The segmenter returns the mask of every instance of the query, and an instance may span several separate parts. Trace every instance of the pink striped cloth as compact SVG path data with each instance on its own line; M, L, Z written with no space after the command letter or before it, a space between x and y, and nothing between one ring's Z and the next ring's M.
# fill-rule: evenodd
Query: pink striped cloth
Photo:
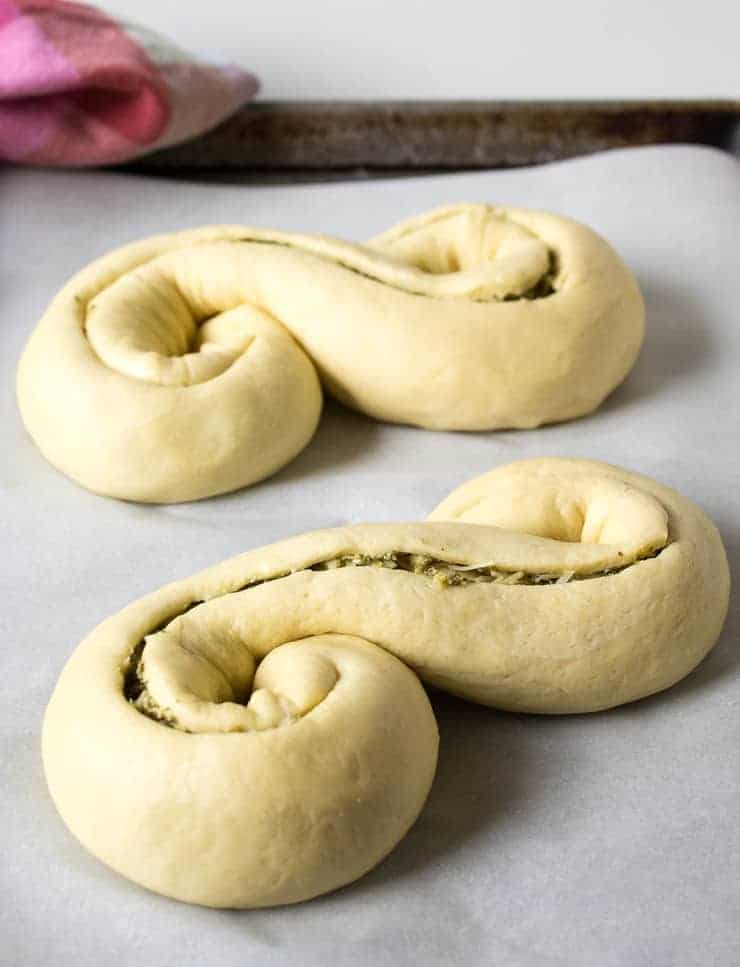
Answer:
M155 34L115 20L93 7L65 0L0 0L0 160L42 165L83 166L117 163L189 138L212 127L257 93L258 82L253 75L232 66L212 66L195 60Z

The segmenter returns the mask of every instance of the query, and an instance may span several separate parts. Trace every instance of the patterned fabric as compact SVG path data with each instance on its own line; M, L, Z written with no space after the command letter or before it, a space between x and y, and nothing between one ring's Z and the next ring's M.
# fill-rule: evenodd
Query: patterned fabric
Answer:
M257 93L258 79L237 67L202 64L150 31L114 20L94 7L65 0L0 0L0 160L42 165L83 166L117 163L190 138L216 124Z

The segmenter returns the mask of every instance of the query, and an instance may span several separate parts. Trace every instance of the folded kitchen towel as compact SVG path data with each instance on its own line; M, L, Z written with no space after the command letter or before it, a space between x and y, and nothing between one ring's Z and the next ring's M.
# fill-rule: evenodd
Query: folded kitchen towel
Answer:
M258 79L237 67L203 64L152 32L118 21L90 5L62 0L0 0L0 160L42 165L85 166L117 163L190 138L216 124L257 93Z

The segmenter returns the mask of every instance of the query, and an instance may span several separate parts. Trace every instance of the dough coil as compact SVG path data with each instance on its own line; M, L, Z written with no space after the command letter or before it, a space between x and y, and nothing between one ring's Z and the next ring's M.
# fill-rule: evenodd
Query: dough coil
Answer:
M726 556L717 530L697 506L666 486L606 464L544 458L501 467L458 488L422 523L361 525L314 532L249 552L147 596L106 621L79 646L65 667L46 714L43 739L45 769L51 793L70 830L100 859L138 883L181 900L215 906L251 907L300 901L348 883L379 862L403 836L423 806L436 766L438 731L421 682L497 708L540 713L577 713L609 708L665 689L689 673L715 643L725 618L730 584Z
M107 496L154 502L193 500L242 487L274 473L307 445L318 423L322 401L321 385L342 402L380 420L446 430L525 428L578 417L594 409L629 372L643 339L643 303L634 278L610 246L586 226L549 213L461 204L412 219L362 246L322 236L298 235L239 226L218 226L156 237L120 248L83 269L59 293L33 333L19 366L18 395L21 415L31 436L51 463L83 486Z

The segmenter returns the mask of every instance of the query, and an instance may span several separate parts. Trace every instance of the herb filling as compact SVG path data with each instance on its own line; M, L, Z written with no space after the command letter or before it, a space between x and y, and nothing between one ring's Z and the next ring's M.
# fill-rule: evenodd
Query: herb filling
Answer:
M431 579L441 588L480 584L535 586L562 585L572 582L604 577L622 571L635 562L581 575L568 571L559 573L547 572L504 571L491 563L476 565L464 565L445 562L430 555L393 551L377 557L360 553L340 556L316 563L304 569L316 572L329 571L347 567L370 567L408 572ZM143 673L143 661L146 638L135 646L125 666L123 688L124 695L140 712L166 725L174 726L175 722L158 707L147 691ZM281 572L269 578L252 581L230 593L237 593L270 581L277 580L298 572ZM205 602L194 601L156 628L150 634L164 630L176 618ZM656 550L640 559L645 560L658 555L661 550Z

